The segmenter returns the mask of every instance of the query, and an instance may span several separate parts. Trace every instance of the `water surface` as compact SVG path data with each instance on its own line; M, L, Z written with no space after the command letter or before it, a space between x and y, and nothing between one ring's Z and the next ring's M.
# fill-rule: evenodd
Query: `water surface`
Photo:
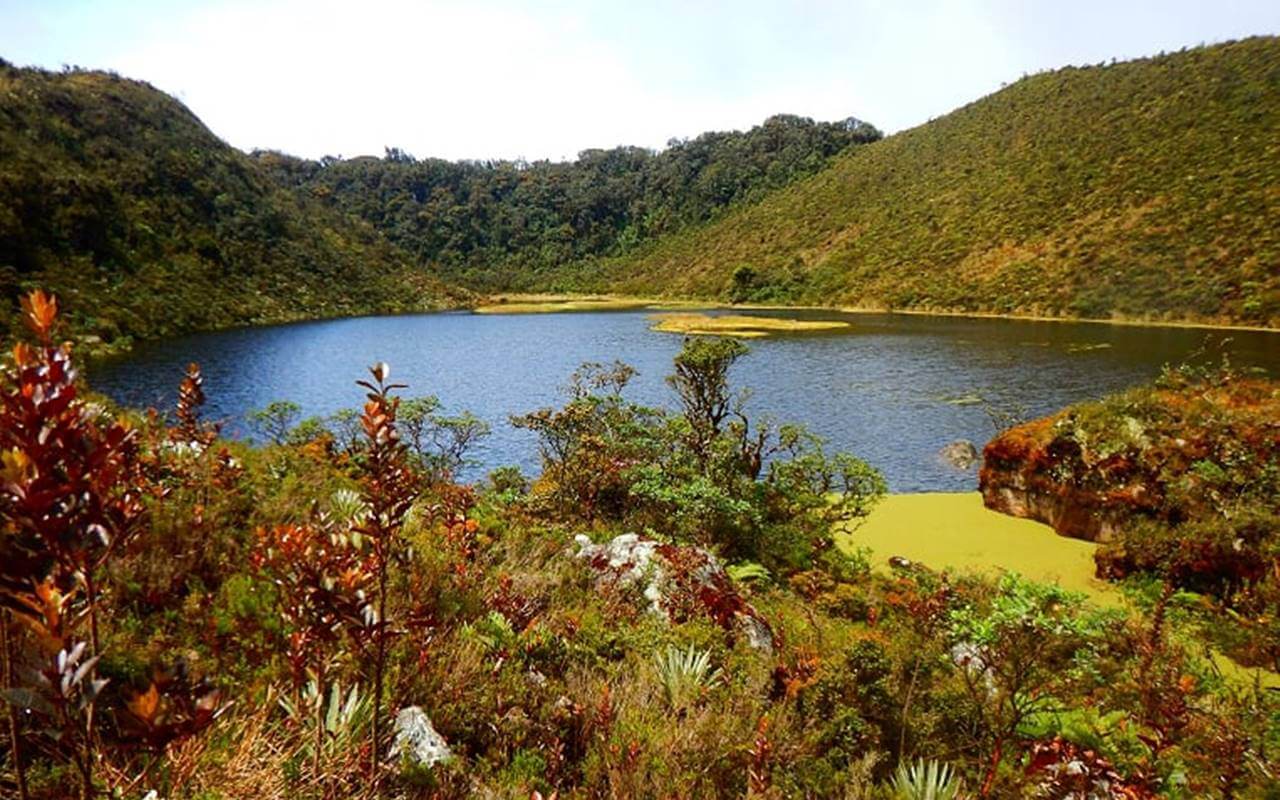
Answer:
M839 314L813 311L798 316L845 319L853 324L846 332L756 339L732 377L753 390L749 409L781 421L801 422L828 439L833 448L852 451L883 470L894 492L971 490L977 474L958 471L937 459L937 450L957 438L983 444L994 432L983 403L1038 415L1152 379L1165 363L1179 363L1197 351L1229 338L1233 362L1258 365L1280 375L1280 334L1092 324L894 315ZM170 409L186 363L197 361L204 371L208 417L225 420L229 434L248 435L245 413L275 400L294 400L311 416L359 405L363 394L354 383L375 360L391 363L395 381L410 384L407 393L439 395L447 411L469 410L492 424L494 434L481 444L466 478L478 478L497 465L516 464L532 474L539 468L533 436L510 425L507 417L560 402L567 377L581 362L624 360L639 371L628 392L638 402L670 406L675 400L663 380L681 343L679 336L651 332L645 311L512 315L445 313L332 320L201 334L138 345L129 355L93 362L88 371L91 386L125 405Z

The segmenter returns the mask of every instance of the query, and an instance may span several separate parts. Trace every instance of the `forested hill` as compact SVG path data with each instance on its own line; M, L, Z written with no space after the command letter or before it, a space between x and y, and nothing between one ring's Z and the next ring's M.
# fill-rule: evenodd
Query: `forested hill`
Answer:
M469 161L419 160L397 149L388 149L384 158L302 160L273 152L257 152L258 160L283 185L369 223L423 263L438 264L447 275L478 287L497 288L536 281L540 272L582 257L621 254L682 228L714 218L725 208L764 197L767 193L823 169L838 152L882 137L873 126L853 118L835 122L819 122L795 116L777 115L745 132L710 132L689 140L674 140L660 152L637 147L586 150L573 162Z
M1280 38L1264 37L1106 66L1069 68L1029 77L928 124L849 151L820 173L702 226L669 236L630 256L577 265L543 286L787 302L860 304L921 309L1037 313L1069 316L1186 319L1280 326Z
M40 286L58 293L74 332L113 342L123 337L150 337L190 330L308 317L426 308L448 302L443 286L372 229L274 185L254 159L220 141L178 101L146 84L99 72L19 69L0 61L0 301L0 331L14 325L17 297L24 287Z

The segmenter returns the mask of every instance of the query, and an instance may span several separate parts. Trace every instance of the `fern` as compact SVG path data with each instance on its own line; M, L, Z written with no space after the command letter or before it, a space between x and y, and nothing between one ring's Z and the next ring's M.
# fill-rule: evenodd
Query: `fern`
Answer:
M749 561L726 566L726 573L736 582L757 582L766 583L771 579L771 573L767 568L758 563Z

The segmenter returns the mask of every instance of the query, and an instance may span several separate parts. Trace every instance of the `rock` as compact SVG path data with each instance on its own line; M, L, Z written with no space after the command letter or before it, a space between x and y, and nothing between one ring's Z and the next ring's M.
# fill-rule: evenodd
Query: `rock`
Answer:
M939 456L947 463L958 470L968 470L977 462L979 455L973 442L961 439L952 442L943 447L939 452Z
M760 617L745 615L739 616L738 625L744 634L749 646L755 649L771 652L774 646L774 638L771 630Z
M452 753L444 739L434 728L428 715L419 706L409 706L401 710L397 715L395 722L395 736L389 755L392 760L398 762L406 762L414 767L428 767L452 759Z
M959 642L952 647L950 653L952 661L956 666L968 672L975 677L981 678L986 687L989 695L994 696L996 690L994 672L987 662L985 652L980 646L971 642Z
M979 489L986 507L1013 516L1036 520L1049 525L1062 535L1088 541L1107 542L1127 520L1152 512L1158 501L1142 483L1141 474L1122 463L1089 466L1079 445L1070 438L1056 436L1054 424L1057 418L1051 417L1018 426L999 435L985 446L979 478Z
M587 536L579 534L574 539L579 549L575 557L586 562L597 575L597 584L606 582L623 586L640 585L650 612L670 619L674 610L672 600L676 595L686 601L693 597L719 625L743 635L752 648L770 650L775 646L771 626L739 595L717 556L702 548L664 544L632 534L619 535L606 544L594 544Z
M652 540L643 540L636 534L623 534L602 545L593 544L586 535L578 534L574 537L579 549L576 558L587 561L592 569L604 577L621 585L628 585L647 580L643 593L650 602L650 610L656 613L663 613L660 586L665 576L660 568L653 568L653 558L659 543Z

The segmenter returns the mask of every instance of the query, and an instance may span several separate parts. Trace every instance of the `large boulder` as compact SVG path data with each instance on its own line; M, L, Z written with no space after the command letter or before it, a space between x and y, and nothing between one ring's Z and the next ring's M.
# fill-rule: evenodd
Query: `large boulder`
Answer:
M1262 505L1272 502L1266 488L1280 468L1280 382L1239 376L1228 372L1206 378L1171 373L1154 387L1141 387L1104 400L1077 404L1049 417L1017 426L1000 434L986 446L978 483L988 508L1045 522L1063 535L1106 543L1135 521L1152 520L1173 525L1221 516L1234 503Z
M705 614L731 634L742 635L752 648L771 650L774 645L774 636L768 623L739 593L717 557L703 548L666 544L634 534L622 534L603 544L595 544L586 536L580 534L574 538L578 548L576 558L585 562L597 576L597 583L640 587L650 612L677 623L699 613Z

